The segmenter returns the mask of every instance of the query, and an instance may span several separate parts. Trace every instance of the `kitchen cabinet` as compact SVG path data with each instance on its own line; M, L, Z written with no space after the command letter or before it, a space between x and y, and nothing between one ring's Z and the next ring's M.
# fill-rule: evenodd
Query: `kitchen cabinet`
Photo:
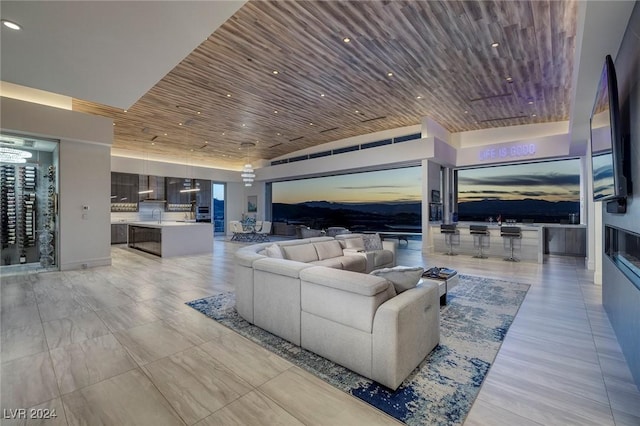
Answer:
M165 200L165 178L160 176L144 175L139 175L139 192L145 192L138 195L138 201L151 200Z
M127 243L127 223L122 223L120 224L111 224L111 244L122 244Z
M545 240L545 253L557 255L580 256L586 256L586 228L582 226L575 226L568 225L564 226L545 226L545 232L544 236Z
M135 212L136 208L135 204L138 202L139 178L137 174L115 172L111 172L111 195L112 211L131 211L132 206ZM118 208L114 210L114 204L118 206Z

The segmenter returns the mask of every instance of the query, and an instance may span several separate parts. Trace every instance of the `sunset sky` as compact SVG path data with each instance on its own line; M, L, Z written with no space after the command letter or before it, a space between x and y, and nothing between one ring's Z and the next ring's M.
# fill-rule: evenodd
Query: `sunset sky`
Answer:
M509 200L529 198L550 201L579 201L580 191L579 185L580 181L579 159L539 163L533 163L475 169L458 170L459 202L475 201L485 199L492 199Z
M272 198L274 203L282 203L293 204L308 201L355 202L413 202L421 200L421 167L406 168L372 172L359 173L347 175L324 177L285 182L277 182L273 184Z
M580 180L579 159L566 160L458 170L459 202L464 202L491 199L509 200L529 198L550 201L579 201L580 190L579 186ZM399 169L308 179L286 182L277 182L273 184L273 202L292 204L308 201L353 202L413 202L421 200L421 167L411 167Z

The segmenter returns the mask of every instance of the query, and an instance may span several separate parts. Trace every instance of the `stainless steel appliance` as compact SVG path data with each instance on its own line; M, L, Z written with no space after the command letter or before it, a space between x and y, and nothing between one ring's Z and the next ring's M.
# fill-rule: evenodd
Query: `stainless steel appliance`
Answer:
M196 221L199 222L211 222L211 219L210 206L197 206L196 209Z

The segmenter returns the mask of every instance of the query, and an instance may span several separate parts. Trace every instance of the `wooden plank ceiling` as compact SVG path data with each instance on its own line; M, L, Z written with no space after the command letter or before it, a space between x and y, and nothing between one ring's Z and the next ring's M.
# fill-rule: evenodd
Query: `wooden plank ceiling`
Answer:
M228 169L239 169L245 159L270 159L308 147L348 137L420 123L423 116L431 117L453 132L565 120L569 117L576 27L577 1L277 1L249 1L234 15L126 112L76 99L73 104L74 110L108 116L115 120L114 147L133 156L182 161ZM248 141L257 145L246 152L240 145Z

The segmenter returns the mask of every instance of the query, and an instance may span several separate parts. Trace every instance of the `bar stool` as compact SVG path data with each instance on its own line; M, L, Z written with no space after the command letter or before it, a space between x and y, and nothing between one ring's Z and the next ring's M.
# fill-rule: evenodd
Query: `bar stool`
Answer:
M441 224L440 229L441 227L441 234L444 234L445 244L449 246L449 251L443 254L454 256L458 254L453 252L453 245L460 245L459 232L456 224Z
M505 249L507 249L506 244L507 240L509 241L510 257L504 258L505 261L510 261L517 262L520 260L514 257L514 239L521 239L522 235L520 227L512 226L502 226L500 229L501 235L503 238Z
M476 258L485 259L488 257L483 254L483 247L490 247L490 233L486 225L470 225L470 234L473 235L474 241L474 248L478 249L477 254L472 257Z

